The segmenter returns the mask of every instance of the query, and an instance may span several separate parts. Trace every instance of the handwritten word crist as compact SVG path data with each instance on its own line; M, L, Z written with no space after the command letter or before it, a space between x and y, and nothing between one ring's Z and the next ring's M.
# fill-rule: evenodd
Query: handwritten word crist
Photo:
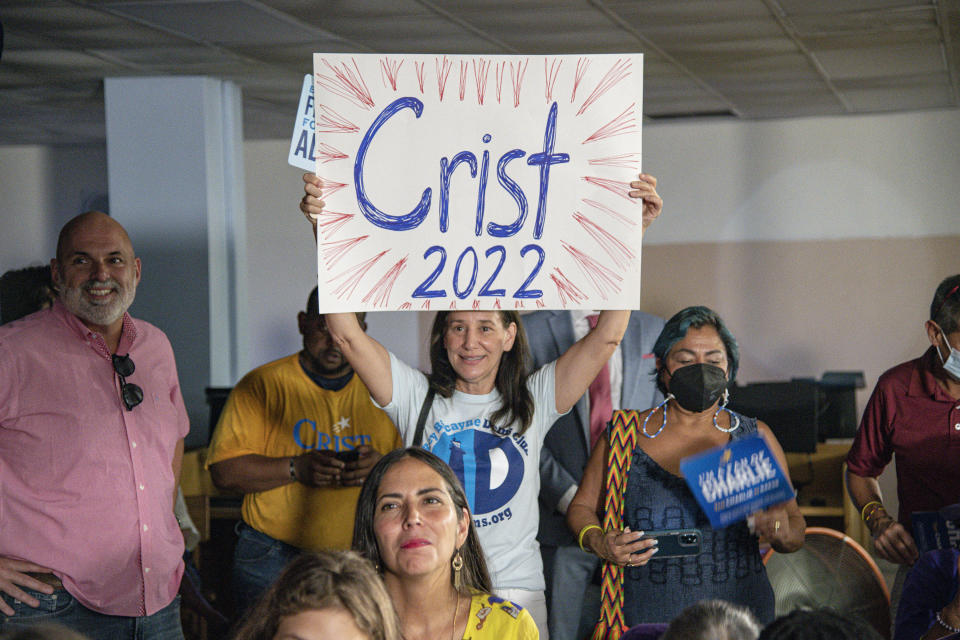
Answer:
M431 207L432 188L425 189L418 205L409 213L392 215L376 207L370 200L364 187L364 161L374 136L387 121L403 109L411 109L419 120L425 108L422 102L414 97L405 97L396 100L386 107L373 122L360 143L354 166L354 175L357 201L361 211L370 222L379 227L395 231L414 229L424 221ZM568 153L554 153L557 122L557 102L550 107L545 128L543 151L528 156L526 164L539 167L539 188L536 218L533 234L534 239L541 238L545 222L550 170L551 165L570 162ZM512 149L502 154L497 163L497 180L516 202L519 211L516 219L508 224L487 223L487 233L493 237L509 237L515 235L523 228L528 212L527 198L519 184L507 174L507 164L528 154L524 149ZM475 153L465 150L455 154L452 159L444 157L439 160L439 231L446 234L449 227L450 178L459 165L467 163L472 178L477 178L478 162ZM479 186L477 190L475 236L482 235L490 156L489 150L483 150L481 159ZM493 137L488 133L483 135L483 143L489 143Z
M641 165L642 56L412 56L315 54L314 65L314 149L309 147L324 194L325 210L318 218L318 281L322 311L397 309L472 309L571 307L634 308L638 307L642 204L627 195Z

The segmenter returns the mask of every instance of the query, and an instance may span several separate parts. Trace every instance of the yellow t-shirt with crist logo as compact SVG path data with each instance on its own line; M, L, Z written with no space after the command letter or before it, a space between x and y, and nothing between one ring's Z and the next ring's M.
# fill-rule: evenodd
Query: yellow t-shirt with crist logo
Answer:
M345 451L367 443L382 455L402 445L399 433L385 413L373 405L368 390L356 374L339 392L322 389L305 374L295 354L259 367L246 375L231 392L220 418L210 445L206 465L249 454L279 457L299 455L311 449ZM356 505L361 487L311 488L296 481L267 491L245 494L242 506L242 519L252 527L274 538L300 548L309 550L350 549Z

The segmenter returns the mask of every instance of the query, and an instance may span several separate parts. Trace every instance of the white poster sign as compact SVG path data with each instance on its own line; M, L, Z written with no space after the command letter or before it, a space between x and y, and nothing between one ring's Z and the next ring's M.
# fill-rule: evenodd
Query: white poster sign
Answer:
M358 54L314 54L314 110L316 174L323 180L325 209L318 222L318 275L321 312L370 310L591 308L634 309L639 307L642 201L628 197L629 185L641 169L642 55L468 56Z

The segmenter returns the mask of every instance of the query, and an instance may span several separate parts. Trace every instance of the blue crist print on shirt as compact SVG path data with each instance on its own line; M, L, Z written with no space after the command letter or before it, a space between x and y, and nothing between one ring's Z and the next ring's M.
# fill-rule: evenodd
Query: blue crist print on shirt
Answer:
M463 485L472 511L477 516L494 513L506 505L516 494L522 482L524 471L525 442L522 437L504 437L493 433L487 422L483 428L470 428L454 433L441 433L437 439L429 444L431 451L442 459L446 460ZM483 526L484 518L478 518L478 526Z

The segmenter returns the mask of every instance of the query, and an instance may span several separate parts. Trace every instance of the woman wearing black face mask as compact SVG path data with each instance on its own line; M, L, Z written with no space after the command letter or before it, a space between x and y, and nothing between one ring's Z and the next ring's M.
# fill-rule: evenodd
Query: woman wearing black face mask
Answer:
M727 385L735 376L739 359L738 345L717 314L706 307L688 307L667 322L656 343L657 383L667 400L659 406L640 413L635 428L638 432L623 497L623 529L604 531L601 524L604 506L604 485L610 441L606 439L594 449L578 491L567 511L567 523L580 537L582 547L623 568L623 621L627 627L641 623L667 622L687 606L704 599L722 599L748 607L763 624L774 619L774 596L759 554L757 537L762 536L779 552L793 552L803 544L805 523L795 499L754 514L748 523L742 522L714 530L679 472L679 460L757 432L764 436L783 469L787 468L784 453L766 424L726 409ZM643 538L643 531L694 529L700 530L701 553L685 557L658 558L656 540Z

